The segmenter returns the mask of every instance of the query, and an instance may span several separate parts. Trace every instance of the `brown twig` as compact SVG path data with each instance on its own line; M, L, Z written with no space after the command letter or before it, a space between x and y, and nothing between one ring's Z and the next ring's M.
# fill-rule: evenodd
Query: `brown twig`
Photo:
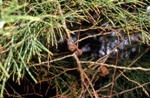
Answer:
M85 78L86 78L93 91L95 98L98 98L98 94L97 93L94 89L94 87L93 87L91 82L88 77L85 73L83 69L82 68L80 61L77 56L78 55L74 54L74 57L78 65L79 71L80 71L81 83L82 91L84 91L84 84Z
M61 75L62 74L66 73L68 71L77 70L77 68L68 68L66 69L62 72L48 79L46 79L38 81L38 83L40 83L44 82L49 81Z
M58 8L60 16L62 17L63 15L62 11L61 6L58 0L57 0ZM66 27L67 29L67 26L65 20L66 19L62 19L62 23L65 29ZM71 39L70 33L66 30L67 36L70 42L72 42Z
M125 75L124 75L122 71L119 70L119 71L123 77L125 77L127 80L136 84L139 86L141 86L142 89L145 94L149 97L149 95L145 88L139 83L138 82L133 80L129 78Z
M109 53L104 56L100 58L95 62L98 62L105 63L108 58L112 52L113 53L121 44L122 46L122 43L126 40L124 40L121 42L112 49ZM87 67L90 68L94 65L94 66L96 65L92 64ZM102 61L101 62L101 60L102 60ZM86 70L86 69L85 68L85 70Z
M114 72L112 76L112 83L110 93L110 97L112 94L112 93L114 85L115 80L116 68L114 68ZM117 67L118 63L118 52L116 52L116 64L115 64Z
M85 73L83 69L83 73L88 82L92 89L94 94L95 98L99 98L98 95L93 86L92 83L86 74Z
M67 55L53 60L43 62L39 63L36 63L30 66L30 67L43 65L45 66L46 65L47 67L46 63L47 65L49 61L51 63L56 62L70 57L73 57L73 54L69 54L71 55Z
M28 94L24 94L20 95L23 96L18 98L22 98L24 96L35 95L39 95L37 96L43 97L43 95L38 93L26 93ZM15 97L17 97L16 95Z
M12 86L8 83L9 86L13 91L15 93L21 98L21 96Z
M89 35L80 39L75 42L75 44L80 42L86 39L91 38L98 36L104 35L111 34L110 32L106 33L99 32L101 33L90 35Z
M145 85L149 85L150 83L150 82L145 83L143 84L130 89L125 90L121 92L114 94L110 96L103 95L102 97L98 97L101 98L109 98L115 96L121 95L121 94L129 92L134 90L145 86Z
M149 48L148 47L145 51L134 60L133 61L132 63L128 65L128 68L131 66L137 61L147 52L148 52ZM108 84L102 87L98 90L96 91L99 92L103 89L111 85L111 83L108 83ZM120 74L114 79L116 80L122 75ZM124 69L123 72L124 72L128 69Z
M47 89L45 93L46 96L48 92L52 82L51 79L49 82L48 80L48 85Z
M82 97L82 90L83 92L84 90L84 83L85 77L84 76L82 67L80 61L75 53L73 53L73 56L77 63L79 72L80 72L81 84L81 90L82 88L81 95Z
M126 93L134 90L145 86L145 85L149 85L150 83L150 82L145 83L143 84L130 89L125 90L121 92L114 94L110 96L105 96L103 95L104 96L99 98L107 98L120 95L124 93Z
M110 64L98 63L99 62L86 61L81 61L81 63L86 64L91 64L100 65L101 67L101 65L114 68L126 70L139 70L146 71L150 71L150 68L136 67L130 67L118 66Z

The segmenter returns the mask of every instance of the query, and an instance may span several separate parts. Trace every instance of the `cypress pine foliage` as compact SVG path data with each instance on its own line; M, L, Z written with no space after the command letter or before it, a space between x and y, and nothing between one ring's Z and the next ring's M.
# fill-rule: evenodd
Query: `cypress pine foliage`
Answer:
M8 96L11 97L22 97L31 95L35 95L39 97L48 96L46 97L61 98L104 98L110 97L115 98L119 97L132 98L140 98L144 95L149 97L150 74L149 61L149 47L150 17L149 15L150 11L149 7L150 3L149 1L135 0L1 0L0 3L1 12L0 21L0 97Z

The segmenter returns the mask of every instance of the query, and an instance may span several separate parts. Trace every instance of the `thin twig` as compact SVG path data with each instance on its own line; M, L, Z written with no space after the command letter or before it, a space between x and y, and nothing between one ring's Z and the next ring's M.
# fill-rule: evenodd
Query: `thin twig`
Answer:
M89 87L84 81L84 84L86 88L86 90L84 92L87 90L91 98L93 98L93 96L90 90L89 91Z
M125 77L127 80L132 82L138 85L139 87L140 85L142 89L145 94L149 97L149 95L145 88L142 86L141 85L141 84L136 81L133 80L129 78L125 75L124 75L122 71L119 70L119 71L123 77Z
M104 56L100 58L95 62L98 62L105 63L108 58L112 52L113 53L120 45L122 45L125 40L124 40L121 42L112 49L109 53ZM92 64L87 67L90 68L93 66L93 65L94 64ZM86 70L85 68L84 70ZM102 61L101 62L101 60L102 60ZM94 65L94 66L95 66L96 65Z
M61 6L58 0L57 0L58 8L60 16L63 17L63 15L62 11ZM65 29L67 29L67 25L66 24L65 19L62 19L62 23ZM70 42L72 42L71 39L70 32L69 34L68 30L66 30L67 36Z
M89 35L80 39L75 42L75 44L80 42L86 39L91 38L102 35L107 35L112 33L110 32L105 33L99 32L101 33L90 35Z
M114 68L114 72L112 76L112 83L110 93L110 97L112 94L112 93L114 85L115 80L116 68ZM117 67L118 63L118 51L116 54L116 64L115 64Z
M71 55L67 55L56 59L44 62L34 64L29 67L34 66L36 66L48 64L49 61L50 63L59 61L70 57L73 57L73 54L69 54Z
M145 86L145 85L149 85L150 83L150 82L145 83L143 84L130 89L128 89L118 93L112 95L111 97L118 95L122 95L121 94L129 92L134 90ZM102 98L109 98L111 96L102 96L104 97L99 97Z
M108 58L109 58L110 54L114 52L116 49L117 48L121 45L123 45L121 44L125 41L124 40L117 45L106 55L100 58L95 62L98 62L105 63ZM99 71L99 69L101 66L95 71L95 72L92 76L91 82L93 82L96 76ZM89 68L85 68L84 71L90 68L90 69L95 70L93 69L97 68L97 66L93 64L92 64L87 67ZM93 67L93 65L94 65L94 66ZM98 66L99 66L99 65L98 64ZM92 68L91 69L91 67L92 67Z
M95 62L89 61L81 61L81 63L86 64L91 64L100 65L101 67L101 65L114 68L128 70L139 70L146 71L150 71L150 68L136 67L129 67L119 66L107 64Z
M92 89L94 94L95 98L99 98L98 95L93 86L92 83L88 77L83 70L83 73L88 82Z
M35 95L40 96L38 97L43 97L43 95L38 93L26 93L28 94L24 94L20 95L23 96L21 97L18 98L22 98L24 96ZM16 97L16 96L15 95L15 97Z
M85 80L85 78L83 73L83 70L80 61L75 53L73 53L74 58L76 61L77 62L78 68L80 72L80 78L81 78L81 88L82 89L81 92L84 91L84 80ZM82 94L82 93L81 94Z
M51 81L47 81L49 82L48 85L46 92L45 90L45 94L46 96L50 88L52 81L50 80Z
M77 70L77 68L69 68L67 69L66 69L62 72L50 78L38 81L38 83L40 83L44 82L49 81L61 75L62 74L66 73L68 71Z
M88 77L85 73L83 69L82 68L80 61L75 53L74 52L74 57L78 65L80 73L81 79L81 84L82 82L81 86L82 86L82 91L84 91L84 83L83 84L82 81L83 83L85 79L86 78L93 91L95 98L98 98L98 94L97 93L94 89L94 87L93 87L91 82Z
M147 52L148 52L149 48L148 48L140 55L130 64L127 66L130 67L131 66L137 61ZM98 90L96 91L99 92L103 89L111 85L111 83L108 83L108 84L102 87ZM122 75L120 74L114 79L116 80ZM125 68L123 72L127 71L126 70Z
M21 98L21 95L11 86L8 82L9 87L13 90L13 92L17 94L19 98L20 97Z

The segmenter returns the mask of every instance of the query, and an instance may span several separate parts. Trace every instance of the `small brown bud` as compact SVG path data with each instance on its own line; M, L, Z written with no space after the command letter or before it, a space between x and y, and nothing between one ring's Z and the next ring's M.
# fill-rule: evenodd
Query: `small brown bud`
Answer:
M75 51L77 46L74 44L72 44L68 46L68 49L72 52L74 52Z
M103 66L101 66L101 70L100 68L102 75L100 76L105 76L109 74L109 71L107 67Z
M75 52L75 53L77 56L81 56L82 54L82 50L81 49L77 49Z
M2 52L3 48L1 44L0 45L0 55Z

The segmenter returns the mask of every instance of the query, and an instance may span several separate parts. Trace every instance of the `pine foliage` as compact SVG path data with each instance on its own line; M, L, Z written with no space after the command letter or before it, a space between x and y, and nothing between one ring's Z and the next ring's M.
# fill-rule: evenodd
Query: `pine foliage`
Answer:
M111 97L115 98L118 97L133 98L139 96L139 98L144 94L148 97L150 92L149 85L150 85L149 62L150 28L150 9L146 8L150 5L150 1L136 0L0 0L1 15L0 22L0 89L0 97L6 95L12 97L20 97L32 94L33 95L64 98L100 98ZM11 80L19 85L23 85L24 91L20 92L7 82ZM84 52L83 46L86 44L91 44L91 53ZM105 47L103 53L98 50L103 48L101 47ZM6 88L8 85L12 89L10 91ZM115 43L109 45L109 41ZM97 51L96 54L92 55L94 51ZM136 52L131 50L136 48Z

